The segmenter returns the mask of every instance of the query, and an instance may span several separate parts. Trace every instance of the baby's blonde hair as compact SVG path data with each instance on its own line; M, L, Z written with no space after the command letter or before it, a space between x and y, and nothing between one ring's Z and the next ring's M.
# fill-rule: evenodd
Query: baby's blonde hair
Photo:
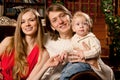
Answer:
M77 11L74 15L72 21L74 24L74 19L75 19L82 16L83 17L85 18L90 28L94 27L93 26L93 21L88 14L85 13L81 11Z

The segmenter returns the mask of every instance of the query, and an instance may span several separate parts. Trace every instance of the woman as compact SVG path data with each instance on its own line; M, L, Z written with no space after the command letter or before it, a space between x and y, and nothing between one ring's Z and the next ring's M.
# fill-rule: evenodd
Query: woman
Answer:
M26 80L26 79L29 75L34 67L39 63L39 68L41 68L45 62L46 62L49 57L48 53L47 52L43 46L43 39L42 41L43 35L43 29L41 25L41 22L39 13L34 9L29 8L27 9L26 9L19 14L17 21L16 29L15 32L14 37L8 37L3 40L0 45L0 51L1 67L0 65L1 69L0 71L3 76L3 80Z

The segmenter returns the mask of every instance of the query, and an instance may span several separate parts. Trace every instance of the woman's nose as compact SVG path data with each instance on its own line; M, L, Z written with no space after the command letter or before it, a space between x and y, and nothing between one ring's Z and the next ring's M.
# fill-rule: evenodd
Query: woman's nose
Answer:
M30 25L29 21L26 21L26 25Z

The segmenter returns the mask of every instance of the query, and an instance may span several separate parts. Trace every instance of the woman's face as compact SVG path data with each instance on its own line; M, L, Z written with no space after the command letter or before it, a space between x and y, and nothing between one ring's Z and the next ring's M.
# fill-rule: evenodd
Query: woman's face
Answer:
M85 18L86 17L81 17L83 16L79 17L75 17L77 18L73 19L73 23L72 27L74 32L77 32L75 33L82 37L88 34L89 30L89 28L90 28L88 23Z
M68 15L61 11L53 11L49 12L49 15L48 16L50 20L52 29L55 30L56 30L60 33L58 34L63 34L69 31L70 31L71 28L70 19L69 15Z
M37 29L37 23L35 15L33 13L29 11L30 12L26 12L22 17L21 26L21 28L24 34L28 36L32 36L36 33Z

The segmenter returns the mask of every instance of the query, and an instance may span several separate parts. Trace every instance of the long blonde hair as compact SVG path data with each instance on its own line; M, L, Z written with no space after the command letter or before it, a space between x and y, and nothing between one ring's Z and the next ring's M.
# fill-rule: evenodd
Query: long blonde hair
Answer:
M14 80L20 80L20 79L21 75L25 75L27 74L27 71L25 71L26 67L28 67L27 61L26 57L27 59L27 50L26 52L28 45L25 39L25 35L22 31L21 26L22 20L22 16L27 12L31 12L36 16L37 26L38 26L36 34L34 38L36 42L39 47L40 50L42 51L44 47L43 46L43 39L44 31L41 23L41 19L39 14L36 10L31 8L28 8L26 9L19 14L17 20L17 24L14 36L15 51L15 65L13 71L13 76ZM43 55L41 54L40 54L41 56ZM20 75L18 74L22 74Z

